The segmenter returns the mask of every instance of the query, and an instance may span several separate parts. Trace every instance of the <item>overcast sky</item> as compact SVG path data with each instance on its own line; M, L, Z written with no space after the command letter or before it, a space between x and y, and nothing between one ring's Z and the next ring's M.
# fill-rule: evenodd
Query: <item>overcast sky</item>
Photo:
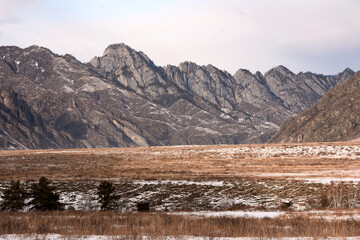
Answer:
M210 64L234 74L239 68L245 68L253 72L258 71L265 72L278 65L284 65L294 72L307 71L328 74L335 74L349 67L355 70L360 70L360 0L0 0L0 45L16 45L22 47L33 45L44 46L59 54L70 53L83 62L88 62L94 56L101 56L104 50L109 44L122 42L139 51L143 51L159 66L170 64L176 65L184 61L192 61L202 65Z

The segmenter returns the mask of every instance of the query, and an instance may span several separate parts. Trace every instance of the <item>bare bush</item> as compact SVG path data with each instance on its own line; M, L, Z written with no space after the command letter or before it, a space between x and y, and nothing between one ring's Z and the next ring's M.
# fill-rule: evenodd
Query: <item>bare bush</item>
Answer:
M328 202L327 206L333 208L354 208L359 206L360 202L360 188L359 184L355 185L351 183L350 184L346 184L342 182L338 183L331 183L327 190L326 196L328 200ZM321 200L324 201L326 200Z

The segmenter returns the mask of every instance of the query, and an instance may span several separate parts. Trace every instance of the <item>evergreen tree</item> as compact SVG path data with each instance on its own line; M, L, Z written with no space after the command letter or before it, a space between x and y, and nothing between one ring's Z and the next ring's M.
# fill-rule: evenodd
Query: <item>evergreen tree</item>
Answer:
M18 179L17 181L13 182L12 181L10 187L4 190L3 193L3 201L0 205L0 209L3 211L11 211L22 210L26 204L25 205L25 201L27 197L27 193L23 186L22 185Z
M30 190L30 195L33 199L28 203L33 206L30 209L35 210L44 211L59 210L63 210L63 204L59 202L59 194L55 192L56 188L56 187L51 185L51 183L47 178L43 177L41 177L38 183L35 183L31 185Z
M117 206L117 200L121 197L115 194L115 189L116 189L111 182L107 181L102 181L97 188L97 193L99 197L99 201L101 204L101 210L111 210L116 208Z

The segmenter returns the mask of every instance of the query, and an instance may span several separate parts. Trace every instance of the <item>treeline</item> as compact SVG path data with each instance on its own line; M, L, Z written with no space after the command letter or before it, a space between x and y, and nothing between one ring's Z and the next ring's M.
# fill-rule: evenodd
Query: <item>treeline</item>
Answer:
M0 211L20 211L27 207L31 210L38 211L47 211L64 210L65 204L60 202L60 195L57 191L56 187L45 177L40 177L39 181L30 185L30 189L28 192L19 180L11 182L10 186L3 191L3 200L0 205ZM111 210L116 209L118 205L117 201L121 197L115 194L115 188L111 182L107 181L102 181L97 187L98 200L101 205L101 210Z

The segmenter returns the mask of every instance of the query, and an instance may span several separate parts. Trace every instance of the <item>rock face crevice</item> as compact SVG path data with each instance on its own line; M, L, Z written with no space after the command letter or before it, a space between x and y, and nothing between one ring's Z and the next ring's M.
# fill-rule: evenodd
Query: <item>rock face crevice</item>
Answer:
M335 76L327 76L310 73L295 74L281 66L272 69L263 75L258 72L253 74L247 70L240 69L234 76L211 65L201 66L191 62L184 62L177 66L160 67L155 65L148 56L124 44L113 44L106 48L102 57L95 57L88 63L82 63L70 55L58 55L45 48L34 46L23 49L16 47L0 47L0 80L1 94L6 97L0 99L2 110L0 130L0 149L37 148L70 148L115 147L159 145L264 143L273 135L282 121L312 106L332 87L350 78L353 73L349 68ZM6 105L9 101L14 104Z
M27 104L16 92L14 92L10 86L2 85L0 91L0 145L2 149L16 149L39 148L55 148L59 147L54 140L57 137L58 142L64 144L66 147L66 140L60 136L56 136L56 131L50 127L46 126L45 125L41 117L32 109Z
M316 105L301 114L286 121L282 124L280 129L272 138L269 142L322 142L356 140L360 140L360 72L357 72L351 79L333 88L324 95Z

